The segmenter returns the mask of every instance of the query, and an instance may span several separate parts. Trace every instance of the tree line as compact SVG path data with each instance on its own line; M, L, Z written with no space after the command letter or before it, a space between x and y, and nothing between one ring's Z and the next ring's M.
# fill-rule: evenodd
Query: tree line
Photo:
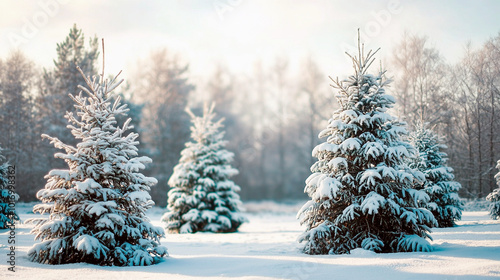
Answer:
M338 106L328 84L328 77L313 58L304 59L297 73L292 72L288 58L279 56L269 65L256 63L249 76L237 76L221 64L201 82L195 82L189 71L189 64L180 56L165 48L150 53L149 57L139 62L133 79L118 89L123 102L128 105L134 132L139 132L140 150L154 161L146 168L146 175L158 178L158 184L152 188L151 195L156 204L164 207L167 203L168 181L189 137L190 118L184 109L188 106L200 113L204 101L214 101L217 105L217 114L225 119L227 149L235 153L234 166L241 172L233 179L241 188L242 199L290 199L303 198L304 181L310 174L309 168L314 161L311 152L319 142L318 135ZM500 157L498 128L500 124L497 115L500 110L498 85L500 77L500 35L487 41L479 47L466 46L461 60L455 64L447 63L437 49L430 46L428 38L406 33L385 64L394 74L392 87L388 92L397 98L395 113L409 124L409 131L418 122L426 122L444 139L449 157L448 165L454 168L457 181L462 184L461 197L483 198L495 188L495 162ZM46 182L44 176L52 169L65 166L62 160L54 158L55 149L39 136L44 133L54 136L66 143L74 144L63 115L68 111L75 111L68 93L78 94L81 78L76 65L85 73L98 73L99 48L97 37L85 38L84 33L75 25L64 40L56 46L57 54L52 68L42 70L19 51L14 51L0 62L0 144L7 159L17 166L17 191L22 201L33 201L37 192Z
M463 185L461 197L483 198L496 188L495 174L497 173L496 162L500 157L500 136L499 132L500 120L497 115L500 107L499 96L500 70L500 34L474 49L470 43L466 45L462 58L454 65L446 63L439 51L429 45L428 38L405 34L393 55L391 70L396 74L392 93L397 99L398 115L410 124L410 129L418 122L427 122L444 140L449 158L449 165L455 169L456 179Z

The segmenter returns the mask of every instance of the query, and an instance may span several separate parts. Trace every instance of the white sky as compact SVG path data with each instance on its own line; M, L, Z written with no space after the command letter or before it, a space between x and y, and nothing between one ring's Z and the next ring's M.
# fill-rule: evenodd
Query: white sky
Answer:
M181 54L190 65L192 73L200 77L212 72L215 63L220 61L230 67L233 71L249 73L257 59L261 58L267 64L271 63L276 55L291 57L292 66L310 54L320 63L326 75L345 76L350 64L343 53L345 44L354 45L358 26L365 35L364 40L369 48L382 48L379 58L386 57L405 30L429 37L431 43L438 48L448 61L457 62L467 40L477 46L500 31L500 1L493 0L459 1L405 0L363 1L291 0L287 1L255 0L179 0L153 1L45 0L5 0L0 3L2 14L0 18L0 57L4 58L13 48L18 47L42 67L51 67L56 54L56 44L64 39L74 22L83 30L87 38L94 35L105 39L107 72L111 74L123 69L125 78L134 75L137 60L148 55L151 50L165 47ZM16 44L12 38L16 38L20 44Z

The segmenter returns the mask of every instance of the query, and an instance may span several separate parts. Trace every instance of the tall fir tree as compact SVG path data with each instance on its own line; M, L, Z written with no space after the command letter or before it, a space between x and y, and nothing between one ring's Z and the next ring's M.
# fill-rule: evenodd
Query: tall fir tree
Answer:
M15 183L8 179L11 176L16 176L10 172L15 172L13 169L9 168L9 164L6 162L0 165L0 229L4 229L11 228L14 224L16 220L20 220L15 209L15 202L19 199L19 195L15 191ZM5 158L0 153L0 160L3 161ZM0 147L0 152L3 150Z
M308 254L339 254L348 253L356 247L378 252L430 251L432 247L428 241L430 228L437 223L431 212L417 205L422 201L430 199L425 192L413 189L413 185L424 180L424 176L421 172L410 169L406 164L407 160L415 151L409 143L402 140L402 136L407 133L404 124L386 112L395 102L393 97L385 93L385 88L390 81L384 79L384 71L380 71L377 75L368 74L367 70L374 60L374 52L370 51L365 55L364 48L358 43L359 52L357 56L350 56L353 62L354 74L344 81L332 80L339 93L337 97L340 107L333 115L326 129L319 134L320 138L327 137L327 141L315 147L312 153L318 160L311 167L312 174L307 178L305 191L311 199L299 211L297 216L302 224L306 224L306 231L298 237L298 242L305 242L303 251Z
M161 218L166 224L166 229L172 233L194 233L199 231L218 232L235 232L246 219L241 215L240 210L241 201L237 193L241 188L229 179L239 172L230 165L234 155L225 149L226 141L223 140L224 132L220 131L222 127L222 119L216 122L213 104L211 107L205 106L203 116L198 117L188 110L192 119L191 136L194 141L186 143L186 147L181 153L181 157L178 164L174 168L174 172L169 181L170 190L168 194L168 212Z
M490 202L489 209L490 213L490 217L495 220L500 218L500 172L498 172L495 176L495 178L497 182L498 188L495 189L487 196L486 200ZM500 170L500 159L497 163L497 164L496 168Z
M410 160L409 166L418 170L424 173L426 179L424 184L418 189L422 189L429 195L430 199L425 207L432 212L438 223L438 227L451 227L455 225L455 221L460 220L462 215L463 205L459 197L458 192L461 187L460 183L453 181L454 178L453 169L447 165L447 154L440 150L447 148L432 130L426 128L425 124L419 122L415 127L414 131L410 133L409 139L411 144L417 149L418 154Z
M52 169L46 177L48 183L36 195L44 203L34 206L34 212L49 213L50 216L29 220L36 224L32 231L36 239L43 241L34 245L28 252L30 260L41 263L56 264L84 262L93 264L122 266L135 265L149 265L160 262L167 253L166 248L159 245L159 240L164 234L163 228L152 226L144 212L154 204L148 192L158 181L154 178L145 176L140 172L151 159L147 157L138 157L137 141L138 133L126 133L130 128L130 118L120 128L116 124L116 116L126 114L128 110L126 105L122 105L119 98L114 99L112 92L121 82L116 80L118 76L110 81L104 79L104 74L97 78L86 77L79 68L88 88L81 86L79 95L69 95L76 104L77 116L70 112L66 114L72 134L78 143L74 146L66 144L56 138L45 135L57 149L63 149L66 153L56 153L54 157L65 160L69 169Z
M98 45L98 40L96 36L90 38L87 48L85 45L85 36L82 30L74 24L66 38L62 42L57 44L56 50L58 59L54 59L54 68L50 70L44 69L41 84L41 93L39 103L44 105L39 108L41 116L43 117L43 124L47 132L70 144L73 144L74 138L66 133L66 123L64 117L64 113L74 111L73 101L69 98L68 94L78 92L81 81L81 77L76 68L77 64L84 73L96 73L96 66L99 54Z

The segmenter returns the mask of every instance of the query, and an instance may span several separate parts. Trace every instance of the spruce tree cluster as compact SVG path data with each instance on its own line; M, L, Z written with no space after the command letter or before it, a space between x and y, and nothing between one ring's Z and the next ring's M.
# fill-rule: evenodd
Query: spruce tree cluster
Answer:
M168 183L171 188L168 194L168 212L161 218L166 224L166 229L172 233L192 233L200 231L217 232L235 232L240 225L247 220L240 213L241 202L237 192L241 189L229 178L239 173L231 164L234 154L225 149L226 141L223 140L224 132L220 130L222 126L222 119L215 121L214 105L210 107L205 106L203 116L199 117L189 111L192 118L191 137L194 141L186 143L186 147L181 153L181 157Z
M498 188L494 189L487 197L486 199L490 202L489 209L490 213L490 217L495 220L500 218L500 172L498 172L495 176L497 182ZM496 167L500 170L500 160L499 160Z
M422 173L408 167L407 161L417 151L401 137L407 134L405 124L386 112L396 101L384 91L389 81L384 79L384 71L374 75L366 73L374 59L374 52L364 53L364 49L358 44L358 56L351 56L355 73L344 81L332 80L339 93L337 99L341 107L333 115L326 129L319 133L320 138L326 137L326 142L320 144L314 148L312 155L318 159L311 167L312 174L307 178L305 191L311 199L300 209L297 216L302 224L306 226L306 230L297 240L304 243L303 252L310 254L343 254L357 248L362 248L376 252L430 251L432 247L426 239L430 238L430 227L436 225L436 220L428 209L419 207L420 203L428 201L429 197L425 192L413 188L425 179Z
M126 115L128 108L120 103L120 98L114 98L112 92L121 82L116 77L110 81L103 79L104 74L97 78L86 77L78 67L87 87L80 87L81 91L77 96L69 95L75 103L76 115L68 112L66 116L69 123L68 127L78 143L74 146L66 144L56 138L44 135L55 147L64 151L54 156L65 161L69 168L51 170L46 177L47 181L45 188L38 191L37 196L43 203L34 206L34 212L45 213L50 215L30 220L35 226L32 231L36 239L42 241L33 246L28 253L29 259L36 262L48 264L56 264L84 262L93 264L122 266L137 265L149 265L160 262L167 253L166 248L159 245L159 240L164 234L163 228L151 225L144 212L154 205L148 192L157 182L154 178L144 176L140 171L151 161L148 157L138 157L137 141L138 133L126 133L130 128L130 118L121 127L117 125L116 116Z
M461 187L460 183L453 181L454 178L453 169L447 166L447 154L440 150L446 148L435 133L425 127L425 124L418 124L415 129L410 135L409 139L412 145L417 149L418 153L410 162L410 167L414 168L424 173L426 179L424 184L418 189L422 189L429 195L430 199L426 206L434 215L438 223L438 227L451 227L455 225L455 221L461 219L463 203L460 200L458 192Z

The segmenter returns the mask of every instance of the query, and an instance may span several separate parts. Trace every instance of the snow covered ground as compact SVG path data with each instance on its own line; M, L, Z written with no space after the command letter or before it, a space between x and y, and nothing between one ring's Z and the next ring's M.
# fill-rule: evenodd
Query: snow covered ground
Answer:
M162 264L146 267L101 267L87 264L43 265L28 261L27 252L34 242L33 237L29 232L32 226L21 224L16 228L16 273L10 272L6 263L8 249L6 245L9 233L4 230L0 231L0 279L201 279L408 279L500 279L500 221L490 220L486 211L465 211L458 227L433 230L433 243L435 250L430 253L412 253L378 254L358 249L349 255L310 256L301 253L296 238L303 230L296 220L294 206L269 207L265 204L254 203L246 205L249 223L242 225L238 233L222 234L202 233L179 235L167 235L161 242L168 247L170 255ZM31 208L32 204L19 204L17 208L22 220L32 217ZM155 225L160 225L160 219L163 209L154 208L148 213ZM272 212L263 212L270 209L276 210Z

